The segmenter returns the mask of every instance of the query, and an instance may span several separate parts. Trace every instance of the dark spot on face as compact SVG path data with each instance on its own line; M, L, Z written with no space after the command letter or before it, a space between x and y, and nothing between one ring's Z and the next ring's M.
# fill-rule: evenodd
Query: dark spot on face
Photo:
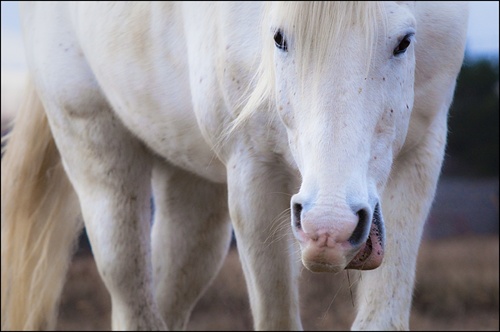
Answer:
M386 80L384 76L383 79L384 82Z

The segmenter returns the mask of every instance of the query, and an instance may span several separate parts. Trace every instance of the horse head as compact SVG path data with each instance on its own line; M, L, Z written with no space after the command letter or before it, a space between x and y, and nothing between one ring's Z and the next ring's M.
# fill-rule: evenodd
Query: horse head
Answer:
M368 2L360 4L330 2L326 4L297 5L293 3L271 7L267 39L272 46L263 57L263 62L267 61L274 88L276 109L287 131L290 150L302 179L300 190L291 198L292 224L293 232L301 247L303 265L313 271L340 271L346 268L359 269L374 269L381 265L384 254L384 225L381 202L381 197L394 160L404 144L413 103L415 62L414 49L416 27L414 18L405 6L387 3L377 7Z

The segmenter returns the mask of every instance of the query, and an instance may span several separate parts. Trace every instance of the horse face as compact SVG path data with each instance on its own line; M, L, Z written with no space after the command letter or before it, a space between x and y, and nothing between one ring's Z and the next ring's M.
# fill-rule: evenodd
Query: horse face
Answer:
M414 97L413 89L415 64L414 48L416 28L415 21L407 7L385 3L378 17L372 47L367 47L366 31L353 23L334 45L328 47L320 66L315 69L314 56L298 55L293 29L285 30L275 29L273 37L276 45L274 53L276 105L280 117L287 130L290 149L302 177L300 191L292 197L291 204L293 231L301 246L303 263L309 270L338 272L346 268L361 269L374 269L381 264L384 253L384 227L380 199L391 170L394 159L404 144Z

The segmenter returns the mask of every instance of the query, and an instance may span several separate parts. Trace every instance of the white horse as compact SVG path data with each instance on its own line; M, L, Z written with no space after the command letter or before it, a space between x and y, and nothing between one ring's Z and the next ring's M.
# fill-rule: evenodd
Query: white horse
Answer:
M347 269L363 269L357 293L357 314L352 329L408 329L415 275L416 259L425 220L433 199L445 149L448 111L463 58L468 15L467 4L447 2L232 2L96 2L22 3L22 21L31 79L24 105L17 117L2 164L2 329L53 329L58 301L75 240L83 225L78 217L81 211L100 274L112 298L112 329L137 330L185 329L193 306L217 274L228 251L233 225L248 290L256 330L302 330L299 308L298 281L301 263L312 271L338 272ZM150 230L150 191L154 194L156 213ZM291 226L282 215L290 215Z

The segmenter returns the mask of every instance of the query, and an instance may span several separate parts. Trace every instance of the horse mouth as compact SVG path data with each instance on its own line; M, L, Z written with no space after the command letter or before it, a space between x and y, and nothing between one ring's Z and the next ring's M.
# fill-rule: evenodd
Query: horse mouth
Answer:
M379 204L376 204L368 238L361 246L358 252L345 268L346 269L369 270L375 269L381 265L383 259L384 253L385 236L384 235L384 226Z

